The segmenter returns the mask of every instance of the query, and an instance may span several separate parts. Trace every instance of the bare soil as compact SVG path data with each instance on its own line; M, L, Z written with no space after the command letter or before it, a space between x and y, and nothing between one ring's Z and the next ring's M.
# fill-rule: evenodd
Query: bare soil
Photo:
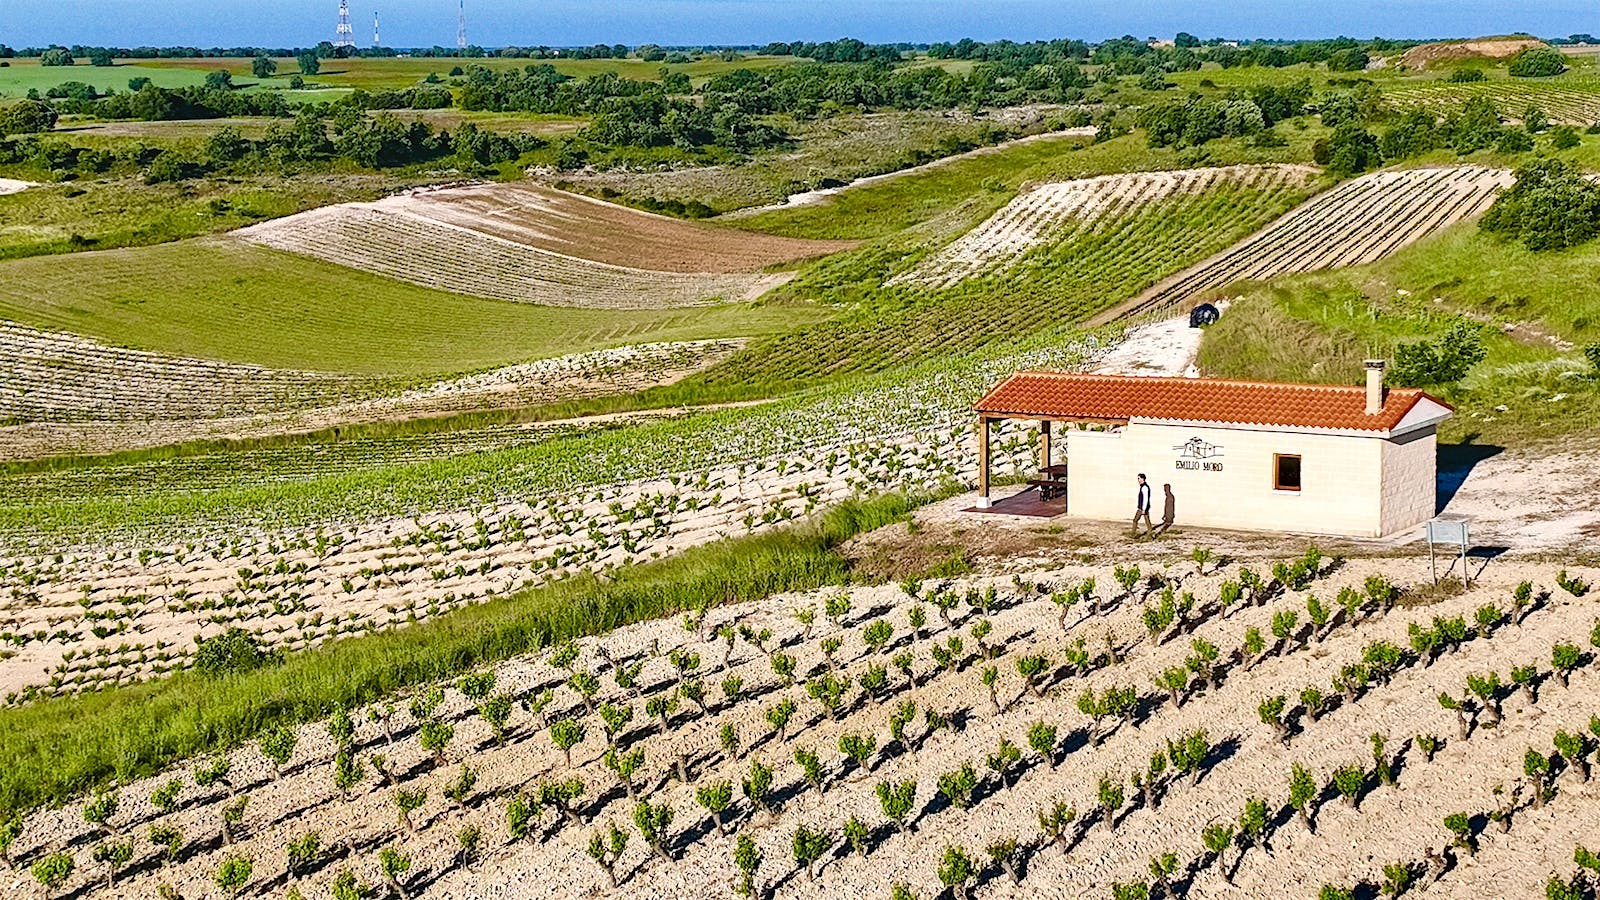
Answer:
M413 863L400 881L409 896L427 898L695 898L731 896L733 834L750 835L764 855L756 879L763 896L800 900L887 896L892 882L906 882L922 897L942 896L935 870L947 846L962 846L977 862L977 896L988 898L1108 898L1113 884L1148 880L1151 857L1173 852L1182 896L1315 898L1321 885L1378 884L1386 863L1417 865L1450 842L1442 818L1457 811L1473 817L1478 851L1444 850L1448 865L1416 889L1431 897L1540 898L1549 873L1571 873L1573 846L1600 843L1600 783L1558 769L1550 799L1535 806L1521 765L1529 747L1549 752L1553 733L1587 728L1600 670L1586 665L1565 686L1548 676L1533 696L1505 690L1501 721L1477 714L1465 740L1436 696L1463 693L1466 677L1531 662L1547 671L1552 645L1587 633L1598 607L1555 588L1550 564L1491 561L1470 593L1417 591L1417 600L1335 619L1324 635L1305 628L1259 657L1241 656L1247 628L1267 632L1274 617L1380 575L1405 588L1427 584L1425 560L1381 557L1326 561L1314 583L1222 612L1212 602L1241 563L1263 570L1303 548L1285 541L1205 570L1160 547L1059 564L995 560L993 573L950 581L956 597L993 588L997 602L986 614L962 601L946 624L931 605L921 633L908 620L914 602L897 586L834 588L711 611L705 640L672 619L643 623L582 644L575 666L601 679L596 701L632 706L635 718L620 740L646 754L635 783L640 796L673 809L666 860L651 857L633 824L634 802L602 761L607 745L599 723L549 660L528 656L496 666L496 692L553 691L550 719L570 716L589 725L568 766L540 721L514 711L506 745L498 746L468 700L449 688L437 715L456 729L442 768L431 763L403 701L393 716L394 744L357 709L355 753L366 763L382 752L403 788L428 792L409 829L397 821L394 793L370 771L346 801L331 785L333 746L320 723L306 726L281 779L253 745L231 752L233 788L248 801L236 844L223 846L218 832L227 791L190 784L194 760L165 775L122 786L113 831L134 837L135 860L108 891L80 801L30 815L12 853L23 866L60 847L79 863L67 889L79 898L152 896L161 882L190 897L210 897L220 859L233 852L255 860L247 895L278 896L288 883L316 897L346 868L367 884L379 884L378 849L398 847ZM1544 600L1521 621L1478 631L1434 659L1407 657L1392 678L1371 685L1312 721L1291 698L1289 740L1281 740L1256 713L1261 699L1315 685L1333 695L1332 678L1375 640L1407 647L1409 630L1492 603L1505 610L1514 584L1533 580ZM853 678L889 660L864 642L865 625L882 619L894 630L888 653L911 652L913 679L891 667L886 688L868 697L852 686L836 721L798 685L785 686L758 649L738 640L728 655L709 627L734 623L773 631L770 644L795 657L801 678L828 671L820 640L840 639L834 665ZM694 652L710 699L704 712L684 702L666 726L644 713L638 698L613 683L614 663L640 662L642 695L666 698L677 688L668 650ZM546 809L529 841L510 838L505 810L512 796L575 774L585 783L576 823L559 825ZM1199 599L1195 615L1174 634L1146 634L1141 612L1157 598L1141 585L1125 596L1112 577L1112 564L1133 564ZM1194 777L1166 772L1151 804L1129 780L1156 753L1199 730L1211 748ZM1200 846L1205 825L1236 822L1250 796L1267 802L1266 846L1229 848L1218 861ZM1196 638L1220 648L1217 686L1196 677L1173 701L1154 679L1187 658ZM1140 699L1130 722L1095 722L1076 708L1081 692L1130 686ZM631 836L616 865L617 889L585 852L592 833L613 823ZM916 783L910 831L896 831L873 793L879 781ZM1298 822L1286 789L1293 764L1304 765L1323 790L1311 807L1314 832ZM286 843L314 830L331 850L301 878L285 877ZM801 824L833 836L812 880L794 860L791 838ZM1060 613L1045 592L1093 578L1102 609ZM1122 660L1075 673L1064 666L1061 648L1081 638L1093 654L1112 642ZM773 768L772 812L754 810L739 788L756 760ZM725 837L695 799L697 790L723 780L733 785ZM185 835L182 861L163 865L144 836L155 823L176 825ZM977 783L969 806L953 805L938 793L939 776L971 764ZM1057 799L1076 811L1062 848L1041 834L1036 816ZM991 841L1019 841L1019 885L984 858ZM1357 805L1344 802L1329 782L1335 769L1350 764L1366 772ZM837 749L844 734L875 738L864 772L845 761ZM146 798L174 775L183 781L177 812L160 815ZM1050 658L1037 694L1022 681L1014 662L1032 652ZM1046 761L1025 737L1034 721L1056 725L1058 749ZM477 772L477 785L460 806L441 795L465 763ZM827 793L812 788L792 754L803 747L819 754ZM1486 822L1501 787L1520 796L1505 832ZM1100 778L1123 786L1125 802L1105 821L1096 799ZM902 745L886 729L890 712L907 700L917 708ZM782 738L765 722L765 711L786 697L798 708ZM869 829L863 857L839 842L843 825L854 816ZM1004 738L1022 751L1009 776L985 765ZM461 859L456 835L469 825L482 831L481 857ZM1370 735L1383 736L1395 783L1375 775ZM961 665L939 667L929 651L959 635ZM846 592L851 608L836 624L824 615L825 600ZM744 701L726 701L717 685L727 673L741 677ZM925 734L922 711L939 710L955 727ZM996 707L978 676L988 664L997 670ZM20 868L0 878L10 892L31 890ZM1420 734L1444 739L1430 760L1415 741ZM736 753L719 747L724 725L741 738ZM792 614L804 606L817 612L807 629ZM981 642L971 629L985 617L993 630ZM690 782L675 779L678 756L685 757Z
M1499 60L1508 58L1525 49L1548 46L1543 41L1530 37L1495 37L1469 40L1439 42L1420 45L1407 50L1400 58L1401 66L1412 69L1424 69L1437 64L1476 59Z
M686 273L755 273L770 266L828 254L857 245L852 241L816 241L745 232L653 214L527 181L415 191L377 202L376 208L463 227L537 248L597 262L642 269Z

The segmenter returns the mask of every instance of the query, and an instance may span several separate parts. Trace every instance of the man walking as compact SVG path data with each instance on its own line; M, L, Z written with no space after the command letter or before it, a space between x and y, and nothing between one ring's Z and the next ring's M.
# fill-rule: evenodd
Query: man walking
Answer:
M1138 477L1138 487L1136 512L1133 521L1133 534L1137 538L1140 521L1143 520L1147 537L1153 535L1153 525L1150 514L1151 490L1144 473L1140 473Z

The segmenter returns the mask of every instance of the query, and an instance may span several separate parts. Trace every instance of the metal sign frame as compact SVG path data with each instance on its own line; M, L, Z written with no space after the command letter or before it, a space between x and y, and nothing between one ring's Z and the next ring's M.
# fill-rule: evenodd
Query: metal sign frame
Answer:
M1430 566L1433 582L1436 586L1439 581L1436 560L1436 547L1446 546L1454 553L1458 553L1463 569L1462 579L1465 589L1471 589L1471 577L1467 557L1470 544L1469 523L1463 519L1434 518L1425 522L1425 531L1429 549Z

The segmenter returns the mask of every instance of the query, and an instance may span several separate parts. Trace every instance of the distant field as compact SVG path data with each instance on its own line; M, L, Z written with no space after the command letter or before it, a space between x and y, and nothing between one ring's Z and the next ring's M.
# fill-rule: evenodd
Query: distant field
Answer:
M9 67L0 68L0 100L24 97L31 88L42 92L61 83L76 81L89 84L102 92L111 89L127 91L129 79L148 76L158 86L172 88L203 84L206 69L171 67L138 61L107 67L93 67L85 61L71 67L41 67L35 59L11 59ZM249 60L245 60L244 72L249 73Z
M306 78L311 85L373 90L401 88L414 85L432 72L445 79L452 68L480 65L497 70L513 70L548 62L561 72L578 78L608 72L635 79L655 79L662 68L685 73L696 83L719 73L737 68L772 68L796 62L794 57L748 56L735 63L710 58L688 63L671 65L634 59L575 60L565 59L540 60L487 57L480 59L433 58L335 59L323 60L319 74ZM252 60L237 58L221 59L204 58L200 59L166 59L143 61L139 64L167 70L204 72L219 69L229 70L238 83L259 81L251 74ZM284 83L299 69L294 58L277 59L278 74L266 84Z
M0 260L77 251L154 244L229 229L331 203L375 199L405 186L408 182L386 175L330 174L284 179L268 176L199 179L178 184L146 185L136 177L44 185L21 193L0 196ZM91 144L108 144L114 139L92 133L76 139ZM24 170L0 173L25 178L47 179L49 174Z
M538 358L635 343L771 334L817 318L818 312L802 307L727 305L680 310L605 310L561 309L481 299L429 289L290 254L229 242L190 241L145 248L0 263L0 316L42 329L71 331L122 346L274 367L369 375L419 376L475 370Z

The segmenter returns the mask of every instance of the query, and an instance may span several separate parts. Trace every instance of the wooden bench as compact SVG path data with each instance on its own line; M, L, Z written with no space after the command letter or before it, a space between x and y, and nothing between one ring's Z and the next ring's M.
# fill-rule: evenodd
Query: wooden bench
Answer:
M1067 484L1064 480L1048 479L1033 479L1027 483L1038 488L1041 500L1046 502L1066 495Z

